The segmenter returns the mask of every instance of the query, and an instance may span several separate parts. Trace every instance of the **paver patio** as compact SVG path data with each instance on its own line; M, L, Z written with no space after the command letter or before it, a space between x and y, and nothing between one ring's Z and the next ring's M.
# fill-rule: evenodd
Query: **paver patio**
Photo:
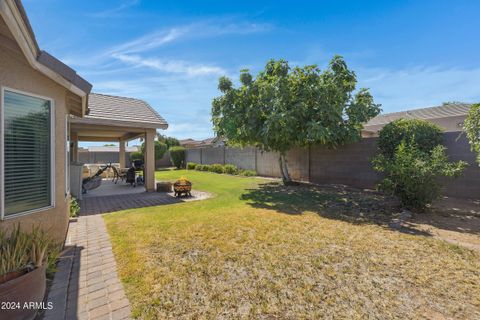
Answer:
M81 215L92 215L130 209L179 203L187 201L203 200L209 197L208 193L196 191L192 191L192 197L182 198L177 198L173 196L173 193L166 193L150 192L136 193L104 196L85 198L80 201Z

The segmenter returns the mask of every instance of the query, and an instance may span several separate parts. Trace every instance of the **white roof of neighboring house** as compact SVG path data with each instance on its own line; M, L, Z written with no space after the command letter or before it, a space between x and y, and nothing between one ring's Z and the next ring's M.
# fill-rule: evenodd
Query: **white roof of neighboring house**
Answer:
M383 126L395 120L403 118L406 119L420 119L435 122L434 120L443 119L447 120L450 118L466 117L471 106L471 104L461 103L451 103L440 106L425 108L409 110L398 112L383 114L377 116L373 118L364 125L364 131L370 131L372 132L380 130ZM457 126L458 123L452 123L452 127Z
M201 147L206 146L219 145L223 144L226 140L218 137L214 137L212 138L208 138L203 140L199 140L187 139L179 140L179 142L181 146L192 147Z

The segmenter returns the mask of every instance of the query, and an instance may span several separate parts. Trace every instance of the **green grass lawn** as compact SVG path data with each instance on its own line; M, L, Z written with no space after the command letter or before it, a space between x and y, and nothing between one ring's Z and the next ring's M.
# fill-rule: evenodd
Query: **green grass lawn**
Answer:
M213 197L207 200L116 212L104 216L113 245L120 275L131 303L134 317L145 319L162 319L265 318L269 319L330 318L480 318L480 257L471 251L418 234L412 235L388 229L382 222L386 210L394 210L395 205L376 194L362 194L354 191L305 187L283 187L262 179L238 177L191 171L157 171L157 179L173 181L183 175L193 182L194 189L211 192Z

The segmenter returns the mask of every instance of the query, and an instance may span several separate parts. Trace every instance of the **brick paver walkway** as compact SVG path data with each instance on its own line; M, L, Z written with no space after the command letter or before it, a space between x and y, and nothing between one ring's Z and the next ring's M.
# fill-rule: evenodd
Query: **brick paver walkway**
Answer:
M48 300L53 303L54 308L46 312L44 320L56 319L104 319L117 320L130 318L130 311L129 302L125 295L124 291L116 270L116 264L108 234L101 215L92 215L88 216L81 216L75 221L70 222L66 245L71 250L60 260L59 270L55 275L54 281L49 293Z

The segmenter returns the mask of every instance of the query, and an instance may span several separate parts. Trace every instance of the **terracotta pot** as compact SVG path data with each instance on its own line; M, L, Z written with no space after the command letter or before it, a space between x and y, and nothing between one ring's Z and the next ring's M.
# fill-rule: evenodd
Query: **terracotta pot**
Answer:
M1 276L0 277L0 284L2 284L9 281L19 277L26 273L28 271L24 270L19 270L21 271L16 271L10 272Z
M1 319L17 320L27 320L34 319L38 310L35 306L32 306L33 302L37 306L41 306L44 298L46 287L46 267L40 267L17 278L11 280L0 285L0 308Z

